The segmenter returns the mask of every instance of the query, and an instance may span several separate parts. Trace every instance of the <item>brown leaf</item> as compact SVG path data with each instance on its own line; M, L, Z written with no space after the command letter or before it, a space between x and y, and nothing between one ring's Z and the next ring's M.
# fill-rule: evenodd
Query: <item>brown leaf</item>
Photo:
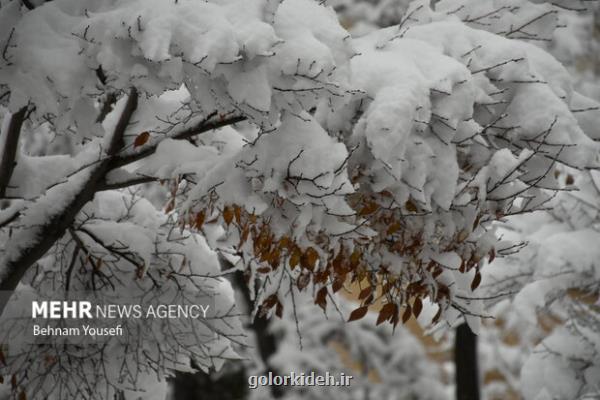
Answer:
M258 267L256 271L260 273L268 273L272 270L271 269L270 267L260 267L259 269Z
M4 378L1 374L0 377L0 384L4 384Z
M205 212L203 211L201 211L197 213L195 219L195 227L196 229L200 229L203 225L205 220Z
M436 297L436 301L438 302L442 299L451 297L450 296L450 289L446 285L438 283L437 293Z
M370 286L368 286L361 290L361 291L359 294L358 299L362 299L360 300L367 298L372 292L372 287Z
M289 249L292 243L291 239L287 236L283 236L279 241L279 248L284 249Z
M325 270L324 270L316 272L313 276L313 282L316 284L321 283L325 283L328 279L329 275L329 271Z
M237 205L235 205L233 206L234 210L234 214L236 222L239 224L241 223L241 207Z
M337 279L333 282L332 289L334 293L338 292L343 286L343 282L341 279Z
M279 249L277 248L271 252L269 259L269 262L274 271L275 270L279 267L279 262L281 254Z
M249 235L249 229L247 225L243 228L242 233L240 239L240 244L239 242L238 247L241 247L246 241Z
M417 206L411 200L407 200L405 204L406 209L411 212L417 212L418 210Z
M353 311L350 315L348 322L351 322L363 318L366 314L368 310L368 306L361 306Z
M301 256L301 254L300 250L296 247L292 252L289 262L290 267L293 269L299 264Z
M315 304L319 305L323 310L324 311L326 310L327 300L327 296L328 292L326 287L322 287L317 293L315 300Z
M402 318L402 323L405 324L410 318L412 313L411 306L407 304L404 312Z
M386 303L381 309L379 313L376 325L380 325L382 323L387 320L390 320L395 314L397 309L397 305L394 303Z
M420 297L416 297L414 302L413 305L413 310L412 310L415 317L416 318L418 318L422 310L423 306L422 301Z
M272 308L279 300L276 294L273 294L269 296L263 301L262 306L266 308L267 310Z
M15 374L14 373L11 377L11 385L13 390L17 388L17 379Z
M27 400L26 392L23 390L22 390L19 395L19 400Z
M141 133L134 139L134 148L136 148L142 146L146 143L147 143L150 137L150 136L149 132L146 131Z
M366 203L359 212L357 216L364 216L372 214L378 210L379 206L377 203L371 201L371 202Z
M0 361L3 365L7 366L5 356L3 351L2 350L1 348L0 350Z
M355 249L351 255L350 258L350 264L353 269L359 264L362 256L360 251L357 249Z
M566 185L573 185L574 183L574 179L573 175L569 174L568 174L566 178L566 182L565 180Z
M310 247L306 249L306 251L302 255L300 261L302 267L311 270L313 270L319 257L318 253L317 252L314 248Z
M276 305L276 309L275 313L278 318L282 318L283 311L283 307L282 303L278 301Z
M386 235L391 235L400 230L401 226L402 225L398 222L393 222L388 228L386 233L388 234Z
M495 249L491 249L489 253L489 263L493 262L496 257L496 254Z
M480 285L481 281L482 278L480 273L478 271L475 275L473 280L471 284L471 290L474 290Z
M222 214L225 222L228 226L232 222L234 217L234 213L232 209L230 207L226 206L223 210Z

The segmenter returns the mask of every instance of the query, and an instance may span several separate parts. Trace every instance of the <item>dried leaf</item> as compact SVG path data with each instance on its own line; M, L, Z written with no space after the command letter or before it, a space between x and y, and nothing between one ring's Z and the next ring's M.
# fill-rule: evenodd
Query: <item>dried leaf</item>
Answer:
M260 267L259 269L258 267L256 271L260 273L268 273L272 270L271 269L270 267Z
M366 203L359 212L357 216L364 216L372 214L378 210L379 206L377 203L371 201L371 202Z
M278 318L282 318L283 312L283 307L282 303L278 301L276 305L276 309L275 313Z
M393 222L388 228L386 233L388 234L386 235L391 235L395 233L400 230L401 226L402 225L398 222Z
M226 206L223 210L222 214L225 222L228 226L232 222L234 217L234 213L232 209L230 207Z
M279 248L284 249L289 249L292 242L288 236L283 236L279 241Z
M203 211L201 211L197 213L195 219L195 228L200 230L203 225L205 220L205 212Z
M573 175L569 174L568 174L566 178L566 182L565 180L566 185L573 185L574 183L574 179Z
M412 313L411 306L407 304L404 312L402 318L402 323L405 324L410 318Z
M136 137L134 140L134 148L136 148L142 146L147 143L150 137L150 136L149 132L145 131L136 136Z
M387 320L391 320L396 313L397 309L397 305L394 303L386 303L381 309L379 313L376 325L380 325L382 323Z
M241 222L241 207L237 205L235 205L233 206L235 219L238 224L242 223Z
M355 249L351 255L350 258L350 265L352 268L353 270L360 262L360 260L362 256L359 250L357 249Z
M413 212L417 212L418 210L417 206L410 200L407 200L405 204L405 207L408 211Z
M475 275L473 280L471 284L471 290L474 290L480 285L482 277L480 273L478 271Z
M300 250L296 247L292 252L289 262L290 267L293 269L299 264L301 256L301 254Z
M337 279L333 282L332 289L334 293L338 292L343 286L343 282L341 279Z
M423 306L422 301L420 297L416 297L414 302L413 305L413 313L416 319L417 318L418 318L423 308Z
M368 306L362 306L351 312L348 322L351 322L363 318L366 314L368 310Z
M0 350L0 361L3 365L7 366L5 356L3 351L2 350L1 348Z
M495 249L491 249L489 253L489 263L493 262L496 257L496 254Z
M243 228L242 233L240 239L240 241L238 247L241 247L246 241L249 235L249 229L247 225Z
M27 400L26 392L23 390L22 390L19 395L19 400Z
M276 294L273 294L269 296L263 301L262 306L266 308L267 310L272 308L279 300Z
M17 388L17 379L15 374L14 373L11 377L11 386L13 390Z
M327 300L327 296L328 292L326 287L322 287L317 293L314 303L320 306L323 310L324 311L326 310Z
M317 252L314 248L310 247L309 246L301 257L300 262L302 267L308 269L312 271L314 268L318 259L319 259L319 256Z
M361 291L359 294L358 299L362 299L360 300L367 298L372 292L372 288L373 287L369 286L361 290Z

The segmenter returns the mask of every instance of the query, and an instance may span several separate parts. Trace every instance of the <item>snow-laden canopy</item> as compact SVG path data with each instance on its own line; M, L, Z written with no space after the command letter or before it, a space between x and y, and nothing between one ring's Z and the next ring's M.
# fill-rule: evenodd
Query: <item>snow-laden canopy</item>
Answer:
M22 281L42 292L48 271L69 276L58 281L63 290L73 270L83 288L89 288L97 271L89 272L90 261L111 265L107 280L119 281L123 291L138 285L170 285L202 276L199 291L218 280L216 295L225 311L231 302L228 285L218 277L216 251L244 271L260 313L281 312L281 300L294 287L313 291L316 303L326 311L329 298L349 281L367 283L361 305L351 319L361 316L379 294L389 306L379 320L397 324L403 315L419 315L426 299L435 304L434 322L465 316L475 331L482 313L482 302L470 296L481 280L480 268L498 252L492 223L507 216L529 212L544 205L558 186L553 173L559 164L578 169L598 167L598 145L571 111L586 100L575 92L566 69L543 49L501 29L515 24L508 13L493 33L476 28L460 10L449 13L443 0L434 11L426 0L413 2L399 24L354 40L338 22L334 10L312 0L235 0L193 1L57 0L41 3L1 0L0 5L0 97L3 108L0 185L1 209L0 289L13 290ZM228 347L222 341L202 354L185 354L201 366L211 366L212 352ZM138 196L143 196L143 212L131 207L121 216L118 205ZM159 181L166 190L146 188L134 195L128 187ZM148 201L167 203L164 211L153 210ZM475 1L464 5L484 14ZM39 390L52 392L53 381ZM240 334L233 328L224 337Z

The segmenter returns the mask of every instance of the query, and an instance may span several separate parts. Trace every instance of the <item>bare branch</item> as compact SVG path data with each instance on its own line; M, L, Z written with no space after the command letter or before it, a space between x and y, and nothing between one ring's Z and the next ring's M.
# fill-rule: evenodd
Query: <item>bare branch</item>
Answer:
M30 244L21 249L18 254L8 257L2 261L3 265L0 286L0 290L14 290L29 268L37 262L65 233L72 224L80 211L94 196L109 170L110 162L122 147L124 133L137 107L137 90L132 88L129 97L113 133L107 153L111 156L94 165L89 173L89 177L74 196L58 211L52 216L40 224L29 227L30 235L33 239ZM0 304L0 314L6 305L6 298Z
M171 139L184 140L206 132L234 124L246 120L246 116L234 116L229 118L212 121L205 119L197 125L188 129L182 131L174 135L169 137ZM110 169L113 169L127 165L145 158L155 153L158 146L161 141L159 140L151 145L141 149L139 152L126 154L112 160L110 164Z
M108 149L107 154L113 156L123 148L124 144L124 134L133 113L137 107L138 97L138 93L135 87L132 86L128 99L111 138L111 142Z
M133 178L127 180L115 182L104 182L99 185L98 190L99 191L113 190L122 189L133 186L141 184L155 182L160 179L155 177L149 176L140 176Z

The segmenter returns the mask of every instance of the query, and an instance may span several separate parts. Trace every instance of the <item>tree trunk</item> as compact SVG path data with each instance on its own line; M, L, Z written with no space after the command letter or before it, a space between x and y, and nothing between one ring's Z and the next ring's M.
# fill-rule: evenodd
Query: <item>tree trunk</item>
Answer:
M168 400L242 400L248 397L248 383L246 371L243 365L226 365L224 371L207 374L200 372L194 374L177 372L175 377L171 380L172 394ZM266 375L270 372L274 375L279 375L278 371L270 365L269 359L277 350L277 340L269 331L269 319L257 316L252 322L249 327L254 333L256 341L256 348L267 370L261 372ZM246 307L245 311L250 312L252 303L248 289L241 271L237 271L233 275L231 282L235 290L241 294ZM269 388L274 399L281 398L284 394L284 388L274 385ZM221 262L225 264L224 269L228 269L234 267L222 258Z
M242 367L216 373L207 374L203 372L193 373L176 372L175 377L170 381L172 389L170 399L175 400L243 400L247 398L248 392L248 387L245 368Z
M477 352L477 337L465 322L457 328L455 341L454 356L456 380L456 400L480 400L478 361Z

